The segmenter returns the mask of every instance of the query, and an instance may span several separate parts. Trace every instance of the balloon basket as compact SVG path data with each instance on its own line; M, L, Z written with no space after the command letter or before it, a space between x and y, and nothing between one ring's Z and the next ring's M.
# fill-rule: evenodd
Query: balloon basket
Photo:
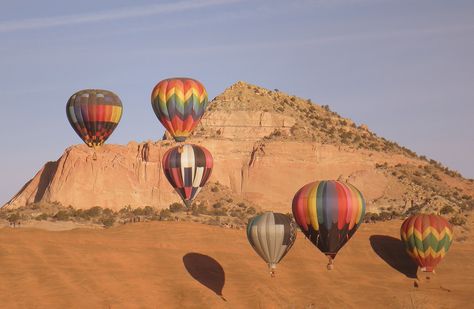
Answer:
M328 259L327 270L333 270L334 268L333 257L332 257L328 255L328 257L327 255Z
M269 264L270 274L271 278L274 278L276 274L276 265L274 264Z

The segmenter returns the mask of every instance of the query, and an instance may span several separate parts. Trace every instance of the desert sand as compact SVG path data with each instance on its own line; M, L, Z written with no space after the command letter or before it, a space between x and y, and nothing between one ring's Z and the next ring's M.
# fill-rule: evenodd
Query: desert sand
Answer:
M335 270L326 271L326 259L300 232L294 247L279 265L275 279L269 276L266 266L248 244L244 230L236 230L183 222L154 222L126 225L106 230L78 229L67 231L50 231L24 228L18 229L4 228L0 230L0 303L2 308L381 308L468 308L472 303L471 297L474 290L474 242L470 239L455 242L433 278L418 288L414 287L416 268L404 253L397 239L401 220L375 224L364 224L349 243L340 251L335 261Z

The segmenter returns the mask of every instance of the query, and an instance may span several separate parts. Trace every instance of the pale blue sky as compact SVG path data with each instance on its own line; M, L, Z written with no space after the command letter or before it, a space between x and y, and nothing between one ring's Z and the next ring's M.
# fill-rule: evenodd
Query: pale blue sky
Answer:
M68 124L65 114L65 104L71 93L84 88L103 88L112 90L120 96L124 105L124 114L120 124L108 142L124 144L131 140L141 141L161 138L163 130L152 111L149 100L151 89L161 79L173 76L191 76L203 82L212 98L237 80L244 80L271 89L276 88L329 106L343 116L368 125L376 133L439 161L469 177L474 177L474 132L473 128L474 102L474 1L380 0L252 1L248 0L162 1L89 0L77 1L44 0L40 1L2 0L0 4L0 92L1 96L0 131L2 142L0 166L0 205L5 202L49 160L56 160L67 146L82 142Z

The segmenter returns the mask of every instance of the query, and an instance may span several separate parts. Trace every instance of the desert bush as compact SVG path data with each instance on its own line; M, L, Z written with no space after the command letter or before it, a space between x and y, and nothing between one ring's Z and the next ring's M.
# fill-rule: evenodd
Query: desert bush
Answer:
M211 191L214 192L219 192L219 188L216 186L215 186L211 188Z
M102 208L98 206L96 206L84 211L86 214L88 216L93 218L98 217L102 214Z
M246 208L246 204L244 202L240 202L236 205L241 208Z
M149 206L145 206L143 209L143 215L147 216L151 216L155 214L155 209L153 207Z
M35 220L40 221L47 220L49 216L45 213L41 213L41 214L35 217Z
M128 205L124 206L121 210L120 208L119 213L120 214L122 215L127 214L132 212L132 209L130 205Z
M469 200L465 201L461 206L461 209L464 211L469 211L474 209L474 200Z
M412 206L405 211L405 215L413 215L419 213L421 211L422 207L421 205L414 205Z
M367 223L374 222L378 220L378 214L376 213L366 212L364 218L364 222Z
M60 221L65 221L69 220L70 216L70 215L67 211L63 210L60 210L55 214L53 218Z
M454 212L456 210L450 205L446 205L444 206L440 209L440 213L443 214L449 214Z
M222 207L222 203L221 202L217 202L215 203L211 206L215 209L217 209Z
M102 214L104 216L114 216L115 214L115 213L112 209L108 208L104 208L106 209L103 209Z
M231 211L229 215L232 217L240 217L242 215L242 211L239 209L235 209Z
M449 221L452 225L461 226L465 224L466 222L466 218L465 218L461 215L460 214L456 214L456 215L450 218Z
M160 220L164 220L165 221L170 219L171 217L171 211L168 209L162 209L159 214Z
M142 208L140 207L136 208L131 212L136 216L139 216L144 215L144 212Z
M247 214L254 215L252 214L256 214L256 210L255 208L251 206L252 207L250 207L246 210Z
M19 221L21 217L19 213L14 213L10 214L7 218L7 220L11 223L17 223Z
M106 217L102 217L99 222L103 224L105 228L109 228L113 226L115 222L115 217L111 216L104 216Z
M215 216L226 216L227 214L227 209L225 208L218 209L220 208L216 209L214 209L208 214Z
M169 207L169 210L173 213L184 211L186 208L183 204L175 202L176 203L172 203Z

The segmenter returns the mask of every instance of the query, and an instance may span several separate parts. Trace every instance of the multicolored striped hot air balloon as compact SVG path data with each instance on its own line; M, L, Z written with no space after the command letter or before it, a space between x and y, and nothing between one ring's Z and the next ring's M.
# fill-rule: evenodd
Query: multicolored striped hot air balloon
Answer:
M72 95L69 99L66 106L66 114L71 125L76 132L89 147L96 147L102 145L112 133L118 124L121 118L123 109L121 101L117 95L110 91L97 89L89 89L79 91Z
M400 230L401 240L405 244L406 250L413 260L418 264L422 271L427 272L433 272L438 263L442 260L452 244L453 238L453 231L451 226L447 220L438 215L417 214L406 219L403 223Z
M159 120L177 142L184 142L198 124L208 104L208 99L207 92L203 85L198 81L190 78L173 78L160 81L154 88L151 95L151 100L153 109Z
M192 201L207 182L212 172L213 166L213 159L211 153L204 147L195 145L185 144L186 145L177 146L170 149L164 154L162 161L162 165L164 173L169 182L180 196L187 207L189 207Z
M250 220L247 226L247 238L253 248L268 265L270 269L270 273L273 278L276 266L279 263L292 247L296 239L296 227L291 219L286 215L279 213L268 212L255 217Z
M352 185L343 183L338 181L317 181L306 185L299 190L295 195L293 200L292 209L295 220L307 238L329 258L328 269L332 269L333 260L338 252L357 230L363 220L365 213L365 202L361 192Z

